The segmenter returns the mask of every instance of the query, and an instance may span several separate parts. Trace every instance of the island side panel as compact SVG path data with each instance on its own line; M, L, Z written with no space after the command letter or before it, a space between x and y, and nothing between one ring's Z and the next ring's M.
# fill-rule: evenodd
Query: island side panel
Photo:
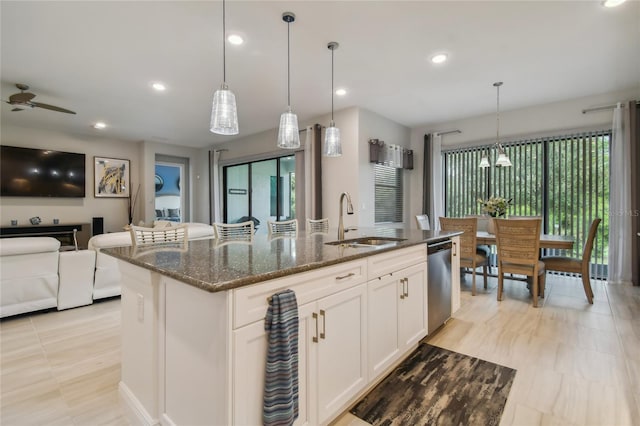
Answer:
M164 375L165 385L160 388L164 390L163 419L177 425L209 425L214 424L227 425L231 424L230 408L231 402L230 354L231 320L231 292L226 291L211 293L164 276L161 281L165 288L164 329Z
M123 399L141 424L151 425L159 424L158 395L158 382L159 370L158 351L159 347L158 338L158 307L159 293L161 289L159 284L160 276L150 271L136 266L124 261L117 261L122 275L121 304L122 326L121 373L120 392Z

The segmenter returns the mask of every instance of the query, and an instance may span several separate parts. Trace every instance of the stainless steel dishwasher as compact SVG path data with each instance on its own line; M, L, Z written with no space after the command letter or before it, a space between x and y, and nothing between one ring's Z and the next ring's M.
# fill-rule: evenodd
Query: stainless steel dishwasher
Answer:
M446 320L450 318L451 312L451 256L452 242L449 238L444 240L435 241L427 244L428 256L428 334L430 334L444 324Z

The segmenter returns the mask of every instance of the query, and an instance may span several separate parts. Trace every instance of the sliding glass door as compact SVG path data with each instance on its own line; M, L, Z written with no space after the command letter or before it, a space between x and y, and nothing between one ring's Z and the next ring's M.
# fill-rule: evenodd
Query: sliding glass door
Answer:
M223 172L224 200L223 218L226 223L234 223L249 220L253 220L258 233L267 233L266 220L286 220L295 218L295 156L287 156L273 159L264 160L224 167Z

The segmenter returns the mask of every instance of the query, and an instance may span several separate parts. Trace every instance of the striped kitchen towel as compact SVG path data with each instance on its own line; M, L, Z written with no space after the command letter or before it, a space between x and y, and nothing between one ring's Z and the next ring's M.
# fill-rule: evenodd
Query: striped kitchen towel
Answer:
M298 415L298 330L299 324L297 300L295 294L292 290L285 290L275 294L271 297L265 320L265 325L268 341L265 382L263 402L263 422L265 426L286 425L292 425Z

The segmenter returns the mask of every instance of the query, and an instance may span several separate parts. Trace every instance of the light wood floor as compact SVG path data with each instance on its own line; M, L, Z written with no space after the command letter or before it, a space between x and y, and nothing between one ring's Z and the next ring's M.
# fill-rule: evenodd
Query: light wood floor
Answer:
M640 288L607 285L594 280L595 305L588 305L579 279L548 276L547 296L541 308L532 309L527 290L522 282L506 281L504 301L496 302L496 281L491 278L488 291L479 290L477 297L471 297L467 278L462 294L462 307L440 331L428 340L430 344L518 369L502 418L502 425L640 425ZM116 299L66 311L49 312L2 320L0 324L0 423L4 426L41 425L128 425L117 391L120 372L120 301ZM335 423L341 425L357 425L363 423L347 413Z

